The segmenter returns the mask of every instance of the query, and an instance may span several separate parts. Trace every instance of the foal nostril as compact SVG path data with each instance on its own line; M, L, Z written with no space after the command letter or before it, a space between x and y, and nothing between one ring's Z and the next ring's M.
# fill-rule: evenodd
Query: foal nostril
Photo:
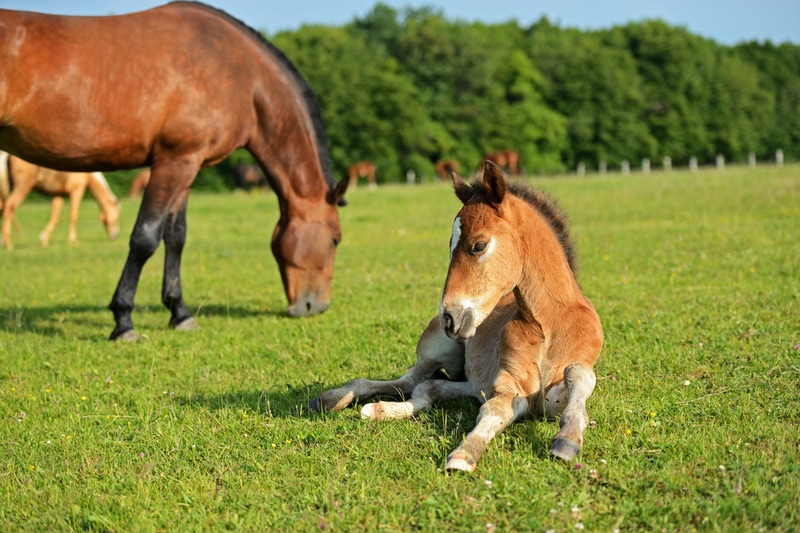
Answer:
M308 313L311 313L312 309L312 305L310 301L308 302L306 302L306 309Z
M453 329L454 321L452 316L449 312L445 312L443 316L444 320L445 329L448 331L452 331Z

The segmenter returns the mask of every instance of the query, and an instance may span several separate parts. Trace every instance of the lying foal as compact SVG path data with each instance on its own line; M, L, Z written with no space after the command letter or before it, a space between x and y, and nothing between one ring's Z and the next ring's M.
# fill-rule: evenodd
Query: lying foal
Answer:
M418 342L415 365L397 381L354 380L340 388L326 392L311 403L310 408L338 410L354 402L378 395L399 396L407 401L367 403L361 410L362 418L379 420L410 417L437 401L472 395L483 402L476 426L447 458L447 469L472 471L491 439L513 421L527 414L560 418L560 430L551 443L550 454L571 461L580 451L588 421L585 403L595 387L594 363L600 354L603 338L601 323L590 301L582 293L574 274L574 256L564 217L556 205L539 192L517 183L509 183L499 167L487 160L482 178L470 186L453 174L455 193L464 205L456 217L451 240L451 258L438 316L431 321Z

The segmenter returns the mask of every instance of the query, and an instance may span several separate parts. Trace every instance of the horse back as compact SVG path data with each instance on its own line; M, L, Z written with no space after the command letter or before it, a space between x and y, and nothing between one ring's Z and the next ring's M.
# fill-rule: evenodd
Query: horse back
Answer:
M72 17L0 10L0 109L0 147L41 165L71 170L102 170L149 165L158 149L200 154L202 165L217 163L237 147L245 145L255 128L254 95L265 82L288 88L292 78L245 26L210 8L190 3L175 3L141 12L110 17Z

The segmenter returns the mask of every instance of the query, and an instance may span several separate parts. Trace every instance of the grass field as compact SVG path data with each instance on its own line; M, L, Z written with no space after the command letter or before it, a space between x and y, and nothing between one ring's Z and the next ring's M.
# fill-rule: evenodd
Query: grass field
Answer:
M305 405L321 391L357 377L394 378L411 366L418 334L436 311L448 260L448 238L459 203L448 186L387 186L376 192L354 190L341 214L344 236L337 259L331 310L313 319L287 319L280 277L268 247L278 208L272 195L195 195L190 199L188 241L183 260L183 290L203 329L187 334L167 329L168 313L159 302L163 250L145 267L133 319L144 340L135 344L107 342L113 320L107 308L127 252L127 238L107 242L93 202L83 202L78 246L68 247L63 222L45 250L35 238L47 217L47 204L26 203L17 214L25 232L15 235L15 251L1 253L0 362L0 531L548 531L797 531L800 524L800 166L789 167L536 180L535 184L557 197L570 216L579 255L581 284L603 320L607 343L595 369L599 382L587 406L593 422L577 464L548 459L548 446L558 424L529 419L512 426L493 442L474 475L443 472L446 455L473 426L479 406L470 400L442 404L407 422L367 423L354 410L309 415ZM123 235L129 234L138 205L123 199Z

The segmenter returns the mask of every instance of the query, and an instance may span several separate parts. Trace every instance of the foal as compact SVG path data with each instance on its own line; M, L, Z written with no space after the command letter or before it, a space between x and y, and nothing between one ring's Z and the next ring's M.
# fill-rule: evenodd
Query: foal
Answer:
M491 439L513 421L525 415L560 416L560 430L551 443L550 455L569 461L579 453L588 421L585 403L596 385L592 367L601 350L604 335L598 315L576 282L573 249L564 218L557 206L540 193L517 183L509 183L496 164L485 161L483 178L470 186L454 173L453 178L456 195L464 205L455 219L451 241L451 258L438 316L431 321L418 342L415 365L400 379L386 382L357 379L340 388L326 392L312 402L309 408L339 410L355 401L382 394L408 399L404 401L368 403L362 407L361 417L376 420L411 417L435 401L473 395L483 402L476 426L447 458L447 469L473 471Z

